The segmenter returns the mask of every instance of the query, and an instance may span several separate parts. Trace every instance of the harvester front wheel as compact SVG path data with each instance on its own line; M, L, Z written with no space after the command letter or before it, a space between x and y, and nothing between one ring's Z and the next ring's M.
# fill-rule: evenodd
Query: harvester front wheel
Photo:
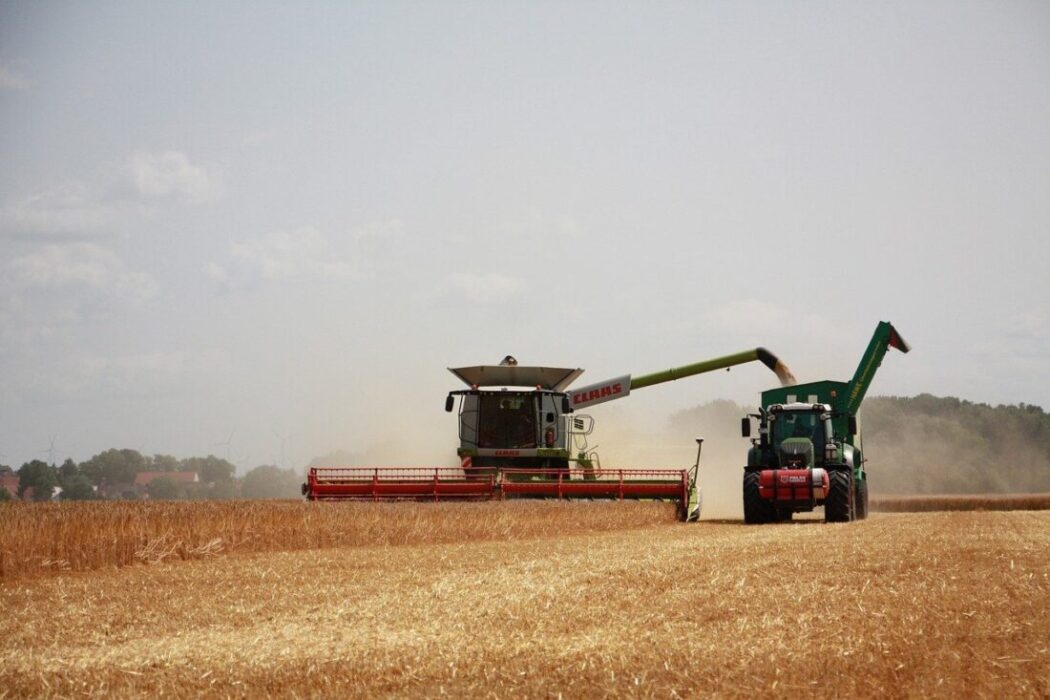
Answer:
M776 514L773 506L761 498L759 491L759 471L748 471L744 473L743 486L744 519L746 524L762 524L772 522Z
M862 520L868 518L868 503L869 499L868 492L868 487L866 479L857 481L855 493L855 516L857 520Z
M846 470L830 471L830 488L825 504L825 522L848 522L852 520L854 515L853 506L853 483L852 474Z

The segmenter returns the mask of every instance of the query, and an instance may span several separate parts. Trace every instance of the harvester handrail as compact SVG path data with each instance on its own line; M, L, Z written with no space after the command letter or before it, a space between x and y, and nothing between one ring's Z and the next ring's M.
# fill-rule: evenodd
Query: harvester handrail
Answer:
M446 480L463 478L464 474L462 468L454 467L402 467L357 466L353 467L310 467L310 476L319 481L338 479L356 479L365 480L375 478L415 480L424 480L436 478Z
M689 470L678 468L603 468L599 469L577 468L563 469L521 468L507 468L499 470L505 474L515 476L542 476L556 478L586 477L591 478L604 476L617 478L624 477L665 477L669 479L676 479Z

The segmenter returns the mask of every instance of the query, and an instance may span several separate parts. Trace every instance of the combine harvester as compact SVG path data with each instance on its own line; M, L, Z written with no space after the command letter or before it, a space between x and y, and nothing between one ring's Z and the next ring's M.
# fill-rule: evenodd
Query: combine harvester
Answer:
M532 498L571 499L662 499L677 502L681 519L694 520L699 516L700 498L697 480L702 439L698 438L697 463L690 469L602 469L596 453L588 450L586 437L594 430L594 419L575 410L623 398L638 389L759 360L776 373L785 386L795 381L787 367L765 348L756 349L642 376L625 375L572 390L567 388L584 370L520 365L509 355L500 365L482 365L449 369L469 388L450 392L444 409L451 413L459 397L458 423L460 468L432 467L317 467L310 470L302 492L311 500L444 500Z
M753 438L743 479L744 522L757 524L790 520L794 512L808 512L819 506L824 506L826 522L847 522L868 517L868 489L858 417L858 411L877 370L890 346L906 354L911 349L890 323L880 321L851 382L828 380L768 390L762 393L762 406L758 412L742 419L742 436L751 437L751 418L759 419L759 438Z

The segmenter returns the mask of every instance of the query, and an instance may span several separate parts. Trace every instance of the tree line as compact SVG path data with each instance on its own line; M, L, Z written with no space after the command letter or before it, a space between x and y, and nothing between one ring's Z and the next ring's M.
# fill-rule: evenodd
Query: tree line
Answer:
M873 397L866 400L859 413L866 467L873 493L901 495L1027 493L1050 493L1050 415L1036 404L992 405L951 397L939 397L924 393L914 397ZM721 399L676 413L670 419L670 429L682 437L698 431L714 432L719 439L704 445L704 451L726 465L738 464L742 469L747 447L739 437L739 418L757 409Z
M282 469L273 465L261 465L252 469L242 478L235 477L235 466L227 460L212 455L179 459L170 455L144 455L133 449L108 449L79 464L68 458L60 465L49 464L41 460L31 460L16 470L0 464L0 473L18 474L17 498L27 497L37 501L47 501L57 497L62 500L138 499L145 497L160 500L186 499L277 498L290 498L298 496L302 477L292 469ZM136 477L143 472L163 472L172 476L159 475L144 485L136 484ZM196 481L189 483L177 477L180 472L196 473ZM7 489L0 488L0 500L11 499Z

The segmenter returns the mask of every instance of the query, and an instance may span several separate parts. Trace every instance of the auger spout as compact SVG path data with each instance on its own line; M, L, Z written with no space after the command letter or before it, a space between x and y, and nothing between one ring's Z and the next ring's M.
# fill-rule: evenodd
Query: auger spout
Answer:
M795 384L795 379L789 368L771 352L764 347L754 349L635 377L627 375L572 390L571 395L573 407L578 408L589 406L625 397L632 391L658 384L755 361L760 361L776 374L784 387Z

